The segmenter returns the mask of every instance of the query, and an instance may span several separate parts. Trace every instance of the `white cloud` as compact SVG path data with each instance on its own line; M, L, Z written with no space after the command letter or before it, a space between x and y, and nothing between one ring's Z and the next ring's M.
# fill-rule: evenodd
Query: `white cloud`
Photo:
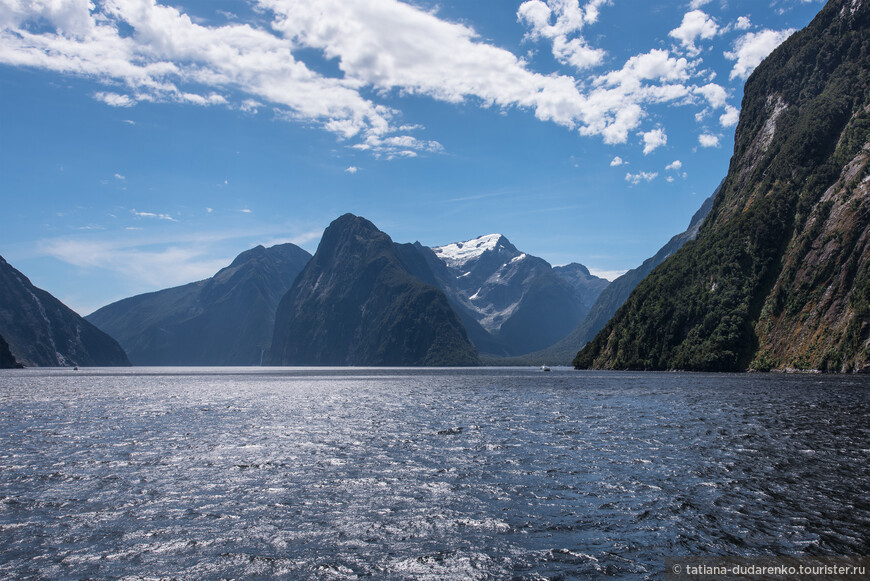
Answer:
M748 30L751 26L751 22L749 18L745 16L740 16L737 20L733 26L735 30Z
M410 3L393 0L250 0L261 18L248 24L232 19L219 26L206 25L175 8L149 0L105 0L98 2L63 0L28 2L1 0L0 63L92 78L108 87L93 97L113 107L130 107L143 101L229 107L252 115L265 106L273 109L279 118L307 123L329 131L352 147L389 159L443 151L440 142L410 134L423 129L411 122L397 123L402 113L382 103L391 95L418 95L450 103L528 110L541 120L576 130L582 135L601 137L606 144L625 143L646 117L648 107L655 104L682 104L696 90L691 78L708 72L695 71L695 65L660 48L631 57L617 70L578 78L562 74L539 74L509 51L488 43L467 25L447 21ZM588 44L581 33L596 20L606 0L531 0L521 5L517 17L528 26L530 38L551 40L555 57L575 69L601 65L604 53ZM674 37L691 44L716 32L715 22L706 17L698 24L688 15ZM337 64L341 75L323 76L295 57L301 49L318 51Z
M358 172L359 168L355 166L350 166L343 170L347 173L354 174Z
M689 7L690 9L695 10L705 5L710 3L712 0L691 0Z
M642 134L644 145L643 153L646 155L652 152L657 148L666 144L667 142L667 136L662 128L658 128Z
M159 249L144 247L131 247L114 241L109 242L74 239L43 240L39 245L40 252L79 267L107 269L139 283L155 288L174 286L209 277L229 263L228 256L216 259L207 257L207 248L188 246L170 246Z
M653 180L658 176L658 172L644 172L642 171L635 174L630 173L626 173L625 180L634 185L635 185L643 181L651 182Z
M112 107L131 107L136 104L135 100L127 95L123 95L109 92L97 92L94 96L97 100L101 101Z
M214 212L213 208L209 207L206 207L206 212L210 214Z
M132 208L131 212L134 216L142 218L152 218L176 222L178 221L170 215L161 213L145 212L140 212Z
M596 269L589 266L589 272L593 275L598 277L603 278L611 282L617 278L629 271L625 270L610 270Z
M712 147L718 147L720 143L719 137L711 134L701 134L698 138L699 144L703 147L707 148Z
M685 14L679 27L670 31L669 36L679 40L682 46L690 56L695 56L701 52L694 43L699 39L711 39L719 32L719 28L714 19L702 11L696 9Z
M713 83L709 83L703 86L697 87L693 90L693 93L698 94L704 97L712 108L720 108L726 106L728 94L725 88L720 85Z
M730 127L736 125L739 119L739 110L732 106L726 104L725 111L719 118L720 124L724 127Z
M251 209L247 208L241 208L243 209L237 210L241 213L249 214L253 213Z
M115 173L114 176L116 179L121 180L125 180L126 178L125 176L118 173Z
M724 52L724 56L728 59L736 61L729 76L731 80L735 78L745 79L749 76L756 66L795 31L793 28L779 31L771 30L763 30L759 32L749 32L737 39L733 46L733 51Z
M579 0L529 0L521 4L517 12L518 19L530 27L529 38L545 38L552 41L552 53L559 62L570 65L580 70L586 69L600 64L606 54L604 50L590 47L584 38L579 35L585 25L596 21L599 14L599 8L609 0L591 0L581 7Z
M626 163L621 157L617 156L616 156L611 160L610 165L611 167L615 167L623 165Z
M104 269L123 277L132 294L179 285L209 277L228 264L241 251L259 244L267 246L287 242L302 245L320 237L322 229L315 231L300 230L296 236L288 236L286 232L298 229L284 224L283 225L196 233L176 231L168 235L146 236L141 228L128 226L124 235L109 238L98 234L86 237L42 239L34 244L36 256L49 256L78 267L92 269Z
M682 163L680 160L676 160L671 163L667 165L665 169L669 171L674 170L674 171L678 170L682 168Z

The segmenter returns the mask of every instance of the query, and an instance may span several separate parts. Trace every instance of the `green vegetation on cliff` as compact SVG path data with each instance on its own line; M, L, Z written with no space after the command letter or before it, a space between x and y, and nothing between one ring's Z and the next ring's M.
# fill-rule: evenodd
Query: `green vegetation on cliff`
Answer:
M870 359L867 274L870 251L870 177L870 4L831 0L807 28L789 38L760 65L747 82L729 173L697 238L652 272L640 285L604 329L573 360L576 367L729 371L746 369L797 368L848 371L864 368Z

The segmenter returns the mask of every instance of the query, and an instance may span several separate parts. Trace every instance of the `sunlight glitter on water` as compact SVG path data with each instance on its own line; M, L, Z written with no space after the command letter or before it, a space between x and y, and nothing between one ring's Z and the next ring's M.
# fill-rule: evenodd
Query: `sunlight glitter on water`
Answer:
M146 369L69 371L25 370L0 374L0 578L126 577L340 579L418 579L663 578L664 556L708 554L867 554L870 525L870 381L852 377L607 373L489 369L449 370Z

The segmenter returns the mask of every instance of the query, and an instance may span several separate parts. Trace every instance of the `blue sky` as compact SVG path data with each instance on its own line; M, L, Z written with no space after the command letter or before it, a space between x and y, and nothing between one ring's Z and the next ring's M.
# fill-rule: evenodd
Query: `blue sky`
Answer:
M727 172L744 81L759 61L792 32L805 26L823 5L815 0L689 0L682 2L626 0L208 0L0 0L0 255L82 315L119 298L206 278L248 247L291 241L313 252L324 227L347 211L367 217L398 241L437 246L499 231L519 248L558 265L576 261L609 278L638 265L680 230Z

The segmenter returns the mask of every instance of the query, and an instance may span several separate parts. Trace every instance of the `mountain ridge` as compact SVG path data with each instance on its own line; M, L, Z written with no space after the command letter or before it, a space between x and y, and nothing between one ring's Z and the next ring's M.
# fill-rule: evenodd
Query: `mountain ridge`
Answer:
M123 349L114 339L81 317L49 293L33 285L29 279L0 256L0 333L17 363L27 366L126 366L130 363Z
M228 266L221 269L210 278L171 288L126 298L101 308L86 318L114 337L126 348L131 360L138 365L259 365L270 345L275 312L281 298L312 255L293 244L281 244L266 248L260 245L240 253Z

